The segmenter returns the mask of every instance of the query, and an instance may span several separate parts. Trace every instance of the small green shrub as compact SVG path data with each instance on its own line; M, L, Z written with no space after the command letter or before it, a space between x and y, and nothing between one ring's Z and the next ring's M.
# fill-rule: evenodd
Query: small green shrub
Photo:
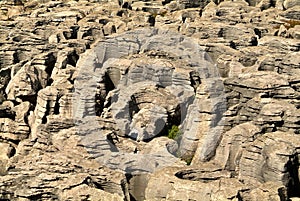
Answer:
M182 159L187 163L185 164L190 165L192 161L193 157L188 157L190 158Z
M179 158L186 163L187 166L188 164L188 167L191 163L193 159L193 156L182 156L179 151L178 149L175 156L178 158Z
M180 139L181 135L181 133L179 127L176 125L172 125L172 127L168 129L168 133L167 137L171 139L176 140L176 141Z
M176 141L178 142L176 143L179 143L182 137L182 133L177 125L172 125L168 130L168 132L167 137ZM188 157L182 157L178 149L175 155L176 157L181 158L181 160L185 161L187 165L190 165L192 161L193 157L194 156Z

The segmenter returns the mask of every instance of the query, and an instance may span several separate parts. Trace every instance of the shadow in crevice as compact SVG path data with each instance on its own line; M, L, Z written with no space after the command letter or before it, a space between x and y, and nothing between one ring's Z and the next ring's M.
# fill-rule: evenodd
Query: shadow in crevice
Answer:
M105 99L109 92L115 89L115 86L108 73L106 71L105 74L103 78L105 92L105 96L104 96L100 93L96 93L95 96L95 106L96 116L101 116L102 112L104 111L104 107L108 108L111 104L111 100L109 98L108 105L104 105Z
M299 188L300 190L299 172L299 164L298 155L293 155L295 156L292 156L286 165L286 167L290 177L287 184L288 193L288 197L300 197L300 193Z

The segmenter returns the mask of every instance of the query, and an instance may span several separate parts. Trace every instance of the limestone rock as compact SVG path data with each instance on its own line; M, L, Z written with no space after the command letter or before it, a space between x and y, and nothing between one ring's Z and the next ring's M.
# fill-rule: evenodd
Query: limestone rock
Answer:
M298 39L300 38L300 26L298 25L297 25L293 28L289 29L289 31L288 31L293 38Z
M291 8L295 6L300 6L300 5L299 1L291 0L285 0L283 4L284 8L287 9Z
M138 113L133 116L133 118L132 122L130 126L131 131L128 135L133 138L139 140L143 140L150 139L154 137L163 131L165 128L167 120L167 112L164 108L156 106L151 107L153 108L142 108Z
M26 63L24 67L20 69L10 81L6 89L6 92L9 100L16 100L20 102L22 100L27 100L32 101L36 95L39 90L46 87L48 83L50 77L49 72L51 72L53 67L51 61L53 57L53 53L49 53L42 56L33 60L30 62Z
M260 132L260 128L250 123L245 123L239 125L228 131L224 134L217 151L215 159L217 163L221 164L223 168L228 170L235 171L238 166L243 149L255 139Z
M282 13L281 16L287 18L287 19L296 20L300 20L299 5L296 5Z
M265 134L255 140L253 144L247 147L245 152L243 152L240 161L240 172L239 177L244 179L254 177L261 181L267 182L268 181L280 182L284 186L289 187L293 182L299 182L294 180L294 169L299 167L295 166L295 160L297 164L297 154L294 149L297 147L298 137L297 135L293 134L278 132L271 133ZM293 187L288 192L289 196L295 193L292 189ZM290 142L285 141L287 135L290 139L295 138ZM264 160L265 156L266 157L270 158L266 161Z
M2 105L5 112L1 118L0 117L0 122L1 126L0 129L2 136L1 134L1 139L7 140L10 141L19 142L19 141L27 138L30 132L30 129L28 124L27 123L26 118L28 115L30 108L31 104L28 102L23 102L19 105L15 106L12 102L5 101Z
M24 147L28 146L32 143L34 144L30 151L26 153L19 152L16 157L18 162L11 165L11 169L22 170L20 171L13 171L1 178L1 186L6 186L5 191L1 190L1 198L17 199L21 197L31 200L33 196L37 196L43 200L56 198L57 199L76 199L80 197L90 197L103 196L103 200L112 199L123 200L128 194L122 190L126 178L121 174L111 172L107 169L100 166L88 160L84 148L78 147L76 138L67 136L76 131L74 130L66 130L59 132L51 139L46 135L54 135L49 133L44 132L46 138L40 137L36 142L24 141L20 146ZM70 159L67 155L72 156L77 155L76 160ZM29 159L36 164L33 166L28 163ZM41 148L48 151L41 153ZM111 179L107 180L108 175L112 175ZM73 169L72 174L69 170L70 166ZM107 189L104 191L99 189L99 186L104 186L100 189ZM22 188L17 187L22 183ZM28 172L24 176L22 172Z
M0 175L4 175L6 173L8 166L7 168L7 164L9 160L9 158L10 158L15 154L15 150L14 146L10 145L12 144L6 143L2 143L1 141L0 146L1 150L0 161Z
M219 0L177 1L126 1L107 1L89 0L69 1L1 0L0 8L0 200L206 200L295 200L299 198L299 111L300 105L299 0L246 0L224 1Z

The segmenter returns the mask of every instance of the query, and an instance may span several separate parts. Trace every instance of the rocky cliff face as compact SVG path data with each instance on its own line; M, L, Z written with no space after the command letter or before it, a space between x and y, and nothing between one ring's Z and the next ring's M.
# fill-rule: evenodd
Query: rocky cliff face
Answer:
M248 0L226 1L216 0L180 1L47 1L18 1L2 0L0 4L0 155L0 200L201 200L276 200L280 201L300 199L299 160L300 136L300 5L298 0Z

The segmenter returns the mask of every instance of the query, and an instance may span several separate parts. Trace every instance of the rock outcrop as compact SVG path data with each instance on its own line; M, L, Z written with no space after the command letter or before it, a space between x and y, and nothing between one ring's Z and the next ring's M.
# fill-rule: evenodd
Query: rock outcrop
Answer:
M92 0L64 1L2 0L0 7L0 200L250 200L297 200L300 196L299 164L300 102L300 7L298 0L248 0L226 1L217 0L143 1L100 1Z

